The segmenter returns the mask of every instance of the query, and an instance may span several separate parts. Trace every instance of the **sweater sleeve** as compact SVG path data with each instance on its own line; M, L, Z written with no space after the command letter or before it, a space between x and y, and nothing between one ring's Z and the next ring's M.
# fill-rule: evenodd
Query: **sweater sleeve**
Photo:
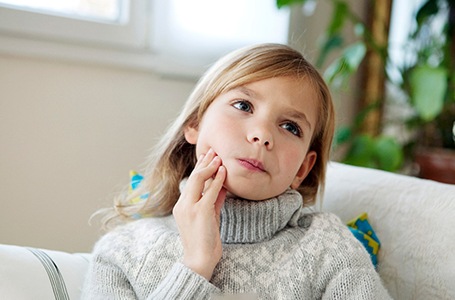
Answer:
M117 266L104 261L99 258L95 258L87 275L81 299L85 300L92 299L136 299L138 298L133 288L123 272ZM204 278L180 263L176 263L167 275L157 287L155 290L151 290L147 299L209 299L214 295L221 291Z
M105 259L100 255L94 254L88 271L85 280L81 298L82 300L99 299L137 299L136 295L131 285L126 276L119 267Z
M338 299L373 300L382 300L391 299L372 263L369 255L363 246L341 222L338 217L330 214L319 215L319 226L324 233L318 236L317 242L324 246L320 248L319 262L320 268L316 276L316 283L323 292L322 299L327 300Z
M220 290L201 276L180 263L176 263L158 287L152 293L148 298L149 299L209 299L214 295L220 293Z
M383 286L379 277L374 270L360 269L345 269L341 271L330 281L322 298L324 300L341 299L364 300L385 300L392 299L386 290Z

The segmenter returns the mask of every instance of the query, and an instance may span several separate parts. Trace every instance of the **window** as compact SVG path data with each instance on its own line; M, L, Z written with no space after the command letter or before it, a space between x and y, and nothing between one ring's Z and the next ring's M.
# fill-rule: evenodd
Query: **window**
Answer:
M226 1L202 0L168 0L154 2L155 21L152 42L152 48L158 52L171 54L179 63L206 64L223 54L239 47L254 43L265 42L273 42L286 43L289 19L289 12L285 10L277 10L274 0L230 0ZM163 11L168 13L162 15Z
M111 64L153 70L163 73L198 77L206 67L224 53L244 45L260 42L287 42L289 13L286 9L277 10L274 0L98 0L0 0L0 52L38 56L46 56L59 59L81 60L96 63Z
M0 0L3 5L22 10L28 10L36 12L40 12L50 14L54 14L72 18L80 18L88 20L114 22L119 22L122 18L123 8L122 4L128 4L127 1L117 0L99 0L95 1L91 0L67 0L63 1L57 0Z
M89 16L84 16L75 12L63 11L70 8L63 5L55 5L53 10L42 8L37 8L22 6L3 5L0 9L0 29L3 34L10 36L28 38L40 40L55 41L70 43L77 43L80 45L125 47L134 48L144 46L146 28L144 14L140 12L145 10L145 1L118 1L118 4L123 3L119 17L116 21L107 22L105 18L96 18L93 14ZM24 0L10 1L8 2L20 3L29 1ZM74 1L51 1L54 2L76 2ZM41 0L41 3L46 3L46 1Z

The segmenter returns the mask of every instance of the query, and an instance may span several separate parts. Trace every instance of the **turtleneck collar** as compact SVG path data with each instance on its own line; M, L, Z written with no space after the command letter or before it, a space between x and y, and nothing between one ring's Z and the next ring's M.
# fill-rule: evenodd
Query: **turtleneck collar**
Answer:
M276 197L265 200L257 201L246 200L237 198L227 197L224 205L221 211L220 226L220 233L222 242L227 244L234 243L255 243L267 240L288 225L293 226L297 226L297 221L300 216L301 210L303 203L301 195L296 190L288 189L282 194Z

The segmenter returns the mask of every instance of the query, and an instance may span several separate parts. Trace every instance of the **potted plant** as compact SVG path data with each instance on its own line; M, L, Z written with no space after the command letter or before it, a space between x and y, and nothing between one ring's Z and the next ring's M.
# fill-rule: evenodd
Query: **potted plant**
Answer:
M335 139L335 145L348 144L348 149L341 161L351 164L377 168L392 171L403 171L404 166L409 166L418 162L421 176L426 176L422 158L428 156L428 152L437 152L437 163L446 167L454 164L455 106L455 0L428 0L423 2L415 14L415 27L402 47L402 51L409 54L405 61L398 64L390 60L390 47L388 37L391 1L372 1L369 8L373 11L373 17L365 23L344 0L326 0L333 6L333 13L321 43L318 65L321 66L331 52L338 51L337 57L332 61L324 72L325 79L335 88L363 67L363 71L374 64L376 68L366 80L377 80L382 87L371 93L371 89L363 93L363 97L371 99L364 102L353 123L349 126L338 128ZM387 103L386 83L399 91L405 100L399 104L408 108L409 113L399 115L393 119L387 118L383 111ZM345 31L348 23L355 33L356 39L352 44L346 44ZM296 3L305 4L308 0L277 0L278 7L287 6ZM451 182L450 175L455 176L455 169L435 172L437 174L445 174L445 178L431 178ZM407 125L394 130L392 134L384 129L398 123ZM377 120L372 129L369 120L373 116ZM392 68L395 72L395 76L389 73Z
M417 26L410 36L409 43L413 57L402 66L401 71L402 76L401 87L407 94L409 102L415 113L408 118L406 122L414 133L414 137L406 146L412 157L419 167L419 176L448 183L455 183L455 0L426 0L417 12L415 19Z

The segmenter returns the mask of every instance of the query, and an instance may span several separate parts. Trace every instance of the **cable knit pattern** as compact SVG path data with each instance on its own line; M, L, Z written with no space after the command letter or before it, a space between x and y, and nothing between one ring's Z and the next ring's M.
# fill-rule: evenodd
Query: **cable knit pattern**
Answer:
M258 205L258 201L250 201L241 199L227 198L221 212L221 224L220 232L222 243L254 243L263 241L269 239L277 232L284 228L289 222L294 214L299 214L302 203L302 199L297 191L289 189L284 193L276 198L265 200Z
M251 201L228 198L222 210L220 230L223 243L223 254L210 282L180 263L183 253L182 247L173 216L143 219L122 226L107 234L96 244L83 292L83 299L223 299L232 296L236 299L242 295L246 299L390 299L371 263L369 256L362 246L335 215L323 213L303 213L301 196L296 192L290 189L276 198L262 201Z

